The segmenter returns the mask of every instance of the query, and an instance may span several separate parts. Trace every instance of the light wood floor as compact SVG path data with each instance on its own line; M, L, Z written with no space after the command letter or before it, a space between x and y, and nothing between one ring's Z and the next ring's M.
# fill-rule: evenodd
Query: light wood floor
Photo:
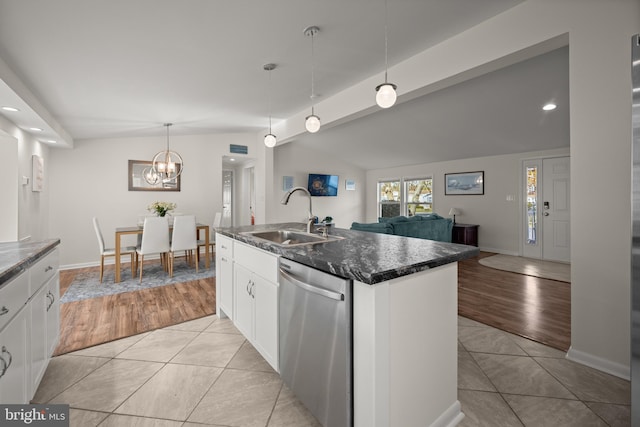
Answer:
M479 256L459 263L458 311L460 315L503 330L523 336L561 350L567 351L570 345L571 335L571 285L568 283L529 276L489 268L478 263L478 259L495 254L482 252Z
M215 313L215 277L177 284L67 303L61 305L61 331L59 344L54 353L56 355L179 323ZM65 270L60 272L61 296L66 290L76 275L89 270L99 272L99 267Z
M570 284L488 268L478 263L478 259L494 254L482 252L479 257L459 262L459 302L458 311L460 315L545 344L566 351L570 344ZM212 314L215 310L215 278L201 280L63 304L61 308L61 338L55 354L60 354ZM67 289L76 274L87 271L86 269L60 271L61 294Z

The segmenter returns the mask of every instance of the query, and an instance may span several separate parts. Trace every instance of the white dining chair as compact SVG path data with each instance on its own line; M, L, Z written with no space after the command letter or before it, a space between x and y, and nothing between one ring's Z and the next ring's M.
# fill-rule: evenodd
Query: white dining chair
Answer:
M173 269L176 251L177 252L185 251L185 258L188 264L189 262L191 254L195 251L195 264L196 272L198 272L199 255L198 250L196 222L195 215L182 215L174 218L173 231L172 230L171 248L169 254L169 273L170 277L173 277Z
M144 259L144 255L155 254L159 254L165 270L168 271L168 262L164 262L166 259L166 254L170 251L169 232L169 225L166 217L146 217L144 223L142 237L140 245L136 250L136 264L140 262L140 282L142 282Z
M100 226L97 218L93 216L93 222L94 228L98 241L99 245L99 249L101 257L100 266L100 284L103 280L104 266L104 261L105 257L110 256L116 257L115 256L116 253L115 248L106 248ZM121 247L120 252L121 255L130 255L131 259L132 278L135 274L134 256L136 252L136 246L124 246L126 247Z
M215 229L220 227L222 215L221 212L217 212L215 215L211 230L210 231L210 244L209 242L210 250L211 259L215 259L214 254L215 256ZM200 248L206 246L206 242L203 240L198 240L198 253Z

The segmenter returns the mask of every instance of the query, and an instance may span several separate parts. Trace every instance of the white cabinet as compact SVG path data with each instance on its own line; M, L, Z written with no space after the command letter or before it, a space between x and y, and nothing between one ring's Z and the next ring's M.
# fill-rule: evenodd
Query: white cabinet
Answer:
M278 372L278 287L277 283L278 257L267 252L239 242L234 242L234 324L245 336L272 367Z
M35 394L59 338L59 270L58 251L54 249L35 263L30 268L0 288L0 403L27 404Z
M218 233L216 237L216 313L221 317L225 317L234 318L233 307L233 250L234 243L232 239Z
M43 376L48 364L50 358L58 342L60 326L59 317L60 308L59 297L59 279L57 274L50 278L48 282L38 290L29 303L30 321L30 380L29 389L34 395Z
M23 404L28 402L30 397L27 384L28 367L27 360L27 310L21 310L0 333L0 401L4 404Z

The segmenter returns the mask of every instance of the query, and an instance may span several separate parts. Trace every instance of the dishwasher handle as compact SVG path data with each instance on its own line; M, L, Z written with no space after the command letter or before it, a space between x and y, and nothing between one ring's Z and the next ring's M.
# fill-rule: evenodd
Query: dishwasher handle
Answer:
M344 301L344 295L341 293L332 291L314 286L303 282L290 273L285 271L280 267L280 274L285 278L295 285L307 291L332 299L340 301Z

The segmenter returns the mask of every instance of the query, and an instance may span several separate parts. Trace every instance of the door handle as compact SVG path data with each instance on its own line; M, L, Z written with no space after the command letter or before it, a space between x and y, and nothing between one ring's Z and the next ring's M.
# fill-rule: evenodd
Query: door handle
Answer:
M0 310L0 316L4 315L9 313L9 309L5 306L3 306Z
M341 293L332 291L314 286L303 282L298 279L291 274L280 268L280 273L284 278L288 280L293 284L307 291L332 299L340 301L344 301L344 295Z

